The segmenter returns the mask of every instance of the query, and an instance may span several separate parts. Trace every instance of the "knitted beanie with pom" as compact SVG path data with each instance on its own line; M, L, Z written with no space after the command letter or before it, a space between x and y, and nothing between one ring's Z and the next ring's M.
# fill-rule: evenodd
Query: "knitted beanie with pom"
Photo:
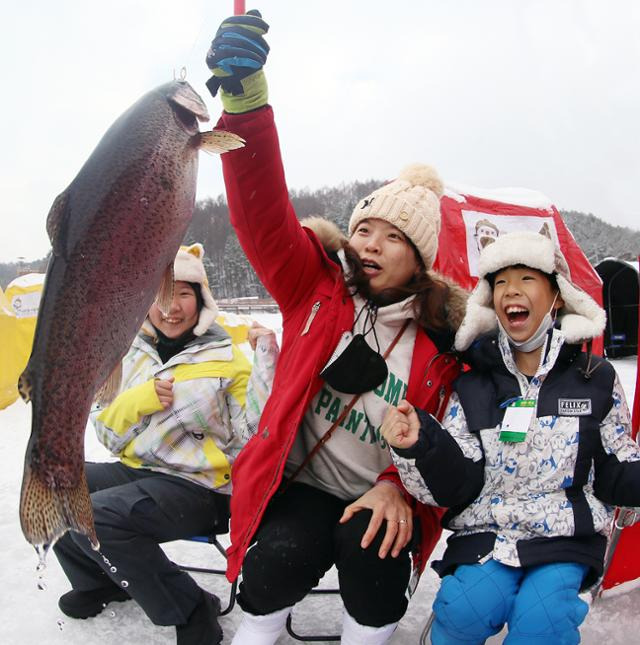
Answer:
M392 224L405 234L417 248L427 270L431 269L436 256L441 223L440 206L440 198L443 193L443 184L437 173L432 167L422 164L413 164L406 167L395 180L376 190L357 204L349 221L349 237L353 234L358 225L362 220L370 218L382 219Z

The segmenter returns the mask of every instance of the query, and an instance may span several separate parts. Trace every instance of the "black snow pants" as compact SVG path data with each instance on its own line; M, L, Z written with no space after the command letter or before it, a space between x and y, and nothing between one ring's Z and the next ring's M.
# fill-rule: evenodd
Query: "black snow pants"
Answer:
M264 615L293 605L304 597L335 563L338 573L340 591L346 610L360 624L376 627L399 621L405 613L408 603L406 594L411 572L409 545L395 558L388 555L383 560L377 555L387 528L385 521L368 549L362 549L360 544L371 517L371 510L360 511L345 524L337 523L349 502L308 485L295 482L271 500L254 540L244 559L238 601L243 609L255 615Z
M208 534L216 526L227 526L229 515L229 497L179 477L128 467L120 463L86 463L85 467L92 503L97 536L100 543L99 553L93 550L87 536L69 531L52 547L73 588L80 591L88 591L116 585L125 589L156 625L178 625L186 623L201 596L201 591L194 580L170 561L158 544L201 534Z

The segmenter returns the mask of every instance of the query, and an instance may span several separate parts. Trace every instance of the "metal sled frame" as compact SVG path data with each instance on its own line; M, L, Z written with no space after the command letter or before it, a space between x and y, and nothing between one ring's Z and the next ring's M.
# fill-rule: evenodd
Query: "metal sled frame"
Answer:
M205 543L213 545L226 561L227 557L226 550L217 538L217 534L213 533L205 536L194 536L187 538L189 541ZM226 576L226 569L220 569L196 567L175 563L182 571L203 573ZM219 615L224 616L231 612L235 605L236 599L236 594L238 579L236 579L231 585L228 602L226 607L222 609Z
M286 625L286 630L291 637L299 641L306 642L335 642L340 641L341 637L340 634L332 635L300 634L294 630L293 623L293 610L287 618ZM339 589L322 589L314 588L309 593L309 595L335 595L340 593Z

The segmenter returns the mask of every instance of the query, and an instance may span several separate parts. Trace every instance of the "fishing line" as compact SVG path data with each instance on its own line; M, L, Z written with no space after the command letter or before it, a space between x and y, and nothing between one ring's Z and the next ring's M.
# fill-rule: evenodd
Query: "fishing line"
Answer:
M194 53L195 48L203 32L204 26L207 21L206 8L204 11L204 16L200 23L196 36L193 41L187 57L187 62L190 60ZM187 67L185 63L180 69L180 75L179 80L185 81L187 76ZM173 79L176 80L176 67L173 70Z

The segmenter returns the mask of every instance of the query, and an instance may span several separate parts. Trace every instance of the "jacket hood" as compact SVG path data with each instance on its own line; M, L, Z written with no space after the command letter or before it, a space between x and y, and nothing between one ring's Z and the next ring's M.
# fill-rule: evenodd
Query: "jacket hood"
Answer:
M322 217L316 216L311 216L301 220L301 225L313 232L329 256L333 256L345 246L349 244L349 240L336 224ZM446 305L448 322L451 330L455 332L460 326L465 316L467 300L469 296L469 292L447 277L433 270L428 270L427 274L433 279L446 284L449 289Z

